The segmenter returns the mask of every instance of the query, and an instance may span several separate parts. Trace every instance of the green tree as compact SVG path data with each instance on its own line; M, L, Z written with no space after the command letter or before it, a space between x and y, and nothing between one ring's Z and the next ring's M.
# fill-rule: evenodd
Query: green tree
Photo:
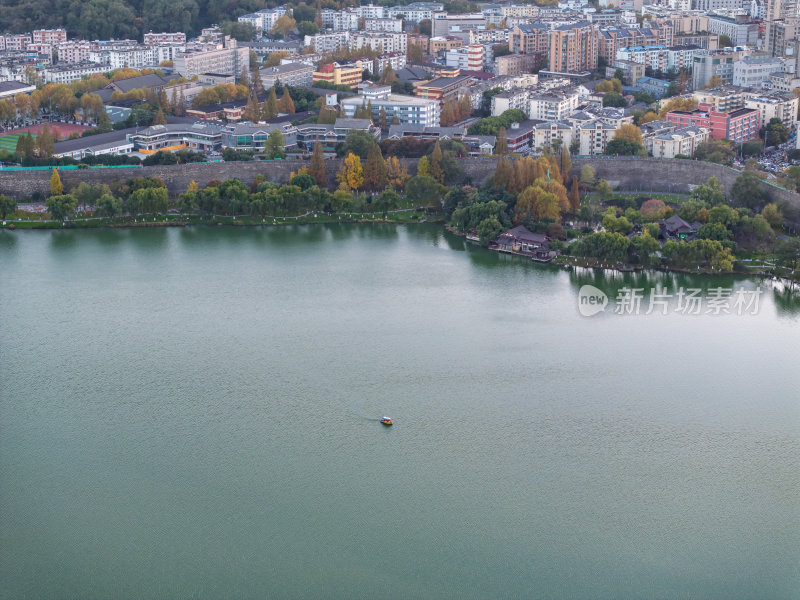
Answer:
M429 176L422 176L418 175L409 179L406 185L406 195L416 206L426 206L436 211L441 208L441 199L447 190L445 186L439 184L436 180Z
M96 205L97 207L97 214L104 217L111 218L118 216L122 213L122 200L109 193L104 193L98 200Z
M77 204L77 200L71 195L67 194L67 195L60 194L58 195L51 195L46 202L46 208L54 220L61 221L67 220L74 214Z
M263 104L262 116L263 120L272 119L278 115L278 110L276 93L274 87L271 87L269 95L267 101Z
M769 195L764 188L761 180L758 175L751 171L745 171L738 176L731 187L730 194L733 204L756 210L761 209L769 200Z
M337 156L342 157L350 153L354 154L363 160L367 158L371 149L376 143L375 139L372 135L365 131L359 130L350 130L347 135L344 143L337 147Z
M0 194L0 219L5 220L8 214L15 212L17 209L17 202L12 198L6 195Z
M269 135L265 145L265 150L269 159L282 159L286 157L285 148L285 140L282 132L278 129L274 129Z
M641 145L619 138L615 138L608 142L606 147L605 154L610 155L636 156L644 154L644 149Z
M364 166L364 185L369 189L374 190L385 189L387 182L387 171L386 164L383 158L380 148L377 144L373 144L367 156Z
M476 232L479 236L480 242L483 246L488 246L488 243L498 237L504 230L503 226L495 215L483 220L477 225Z
M444 183L444 172L442 168L442 164L443 156L441 147L438 139L429 158L431 176L440 183Z
M321 144L318 140L315 144L309 166L309 175L314 178L318 186L323 187L327 184L327 175L325 159L323 149Z

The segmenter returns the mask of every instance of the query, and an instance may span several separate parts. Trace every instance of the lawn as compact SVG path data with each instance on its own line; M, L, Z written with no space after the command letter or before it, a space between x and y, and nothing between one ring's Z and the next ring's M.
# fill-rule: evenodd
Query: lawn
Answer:
M6 150L11 153L15 152L18 138L25 133L13 133L11 134L0 137L0 150Z

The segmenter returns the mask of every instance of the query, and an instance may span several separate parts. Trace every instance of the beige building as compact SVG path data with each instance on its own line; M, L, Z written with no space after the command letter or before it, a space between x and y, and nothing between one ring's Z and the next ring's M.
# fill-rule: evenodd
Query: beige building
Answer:
M178 53L173 60L173 69L183 77L190 79L203 73L215 73L239 76L244 69L249 74L249 47L238 47L235 39L226 37L224 44L214 49L203 51Z
M561 148L568 148L572 142L573 138L573 128L569 123L563 122L546 122L542 123L538 123L534 126L532 138L532 148L544 150L553 147L556 140L559 140Z
M655 158L674 158L679 155L692 157L698 145L708 140L710 131L708 128L693 126L667 133L655 136L652 141L652 153Z
M616 129L611 125L598 120L586 122L580 125L578 131L580 142L580 155L593 155L604 154L608 142L616 136Z
M598 62L598 37L595 29L589 22L584 21L576 23L565 25L549 30L549 70L564 73L573 73L596 70Z

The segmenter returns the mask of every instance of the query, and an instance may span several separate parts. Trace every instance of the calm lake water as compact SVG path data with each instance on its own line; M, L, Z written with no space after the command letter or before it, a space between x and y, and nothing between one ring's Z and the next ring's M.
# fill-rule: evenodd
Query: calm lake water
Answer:
M800 301L765 287L756 315L614 314L612 306L590 318L578 313L578 289L590 283L614 297L622 286L755 287L758 281L661 275L614 277L575 274L484 251L431 226L348 225L283 228L208 228L0 233L0 599L336 599L341 598L800 599ZM391 429L375 421L385 413L396 420Z

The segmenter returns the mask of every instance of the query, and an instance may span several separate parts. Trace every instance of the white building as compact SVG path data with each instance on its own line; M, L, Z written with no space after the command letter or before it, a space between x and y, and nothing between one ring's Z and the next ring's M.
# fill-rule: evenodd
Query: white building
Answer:
M616 134L616 129L611 125L598 120L584 123L579 126L578 131L580 142L580 155L593 155L604 154L609 141L614 138Z
M89 53L92 46L91 42L82 40L74 40L58 44L55 48L57 59L59 63L77 63L88 62L89 58Z
M386 87L382 87L384 92L373 94L368 97L364 95L341 99L340 103L347 117L353 117L357 108L371 104L373 109L373 117L376 122L380 115L381 109L385 110L389 123L395 118L402 124L407 124L427 126L438 126L440 122L440 104L438 100L422 98L413 96L395 95L388 92Z
M562 121L572 112L576 110L579 104L580 97L577 89L567 89L561 90L553 90L545 92L539 92L531 94L529 103L528 116L531 119L537 119L547 121Z
M746 99L744 106L745 108L758 110L760 113L762 126L768 124L771 119L778 118L782 120L787 130L794 132L796 126L798 121L797 117L798 109L798 97L791 93L776 93L765 96L756 96Z
M667 133L656 135L652 141L652 153L655 158L674 158L678 155L687 156L693 156L697 146L709 139L710 130L702 127L693 126Z
M372 72L375 74L382 75L387 66L391 65L395 73L406 66L407 62L406 56L404 53L396 52L395 53L381 54L374 58Z
M733 62L733 85L743 87L761 88L769 86L771 75L784 72L784 61L778 57L747 57Z
M364 29L366 31L380 31L400 33L403 28L403 23L402 19L384 18L365 18Z
M173 59L173 69L183 77L189 79L204 73L215 73L231 75L238 77L243 69L249 74L249 49L245 47L238 47L233 39L225 41L228 46L199 52L186 52L180 53Z
M272 88L277 82L294 87L310 87L312 83L314 68L313 66L299 62L293 62L265 68L260 70L260 74L263 85L265 89Z
M349 43L350 33L348 30L328 33L321 33L313 35L306 35L304 38L304 45L313 47L316 53L322 54L334 52L340 49L347 48Z
M168 33L170 32L154 33L151 31L143 35L143 44L147 45L166 44L186 44L186 33L181 32Z
M561 148L569 148L572 142L574 134L573 126L566 122L544 122L535 124L533 131L532 142L532 147L544 149L553 147L556 140L560 140Z
M357 50L363 48L370 48L382 54L394 52L401 52L405 54L407 51L407 33L378 32L356 32L350 34L348 46L351 50Z
M41 70L40 75L45 83L70 83L92 75L105 73L111 70L108 66L95 63L80 63L67 65L51 66Z
M479 71L483 70L485 61L485 51L483 45L470 45L450 49L445 52L445 64L449 67L454 67L463 70Z

